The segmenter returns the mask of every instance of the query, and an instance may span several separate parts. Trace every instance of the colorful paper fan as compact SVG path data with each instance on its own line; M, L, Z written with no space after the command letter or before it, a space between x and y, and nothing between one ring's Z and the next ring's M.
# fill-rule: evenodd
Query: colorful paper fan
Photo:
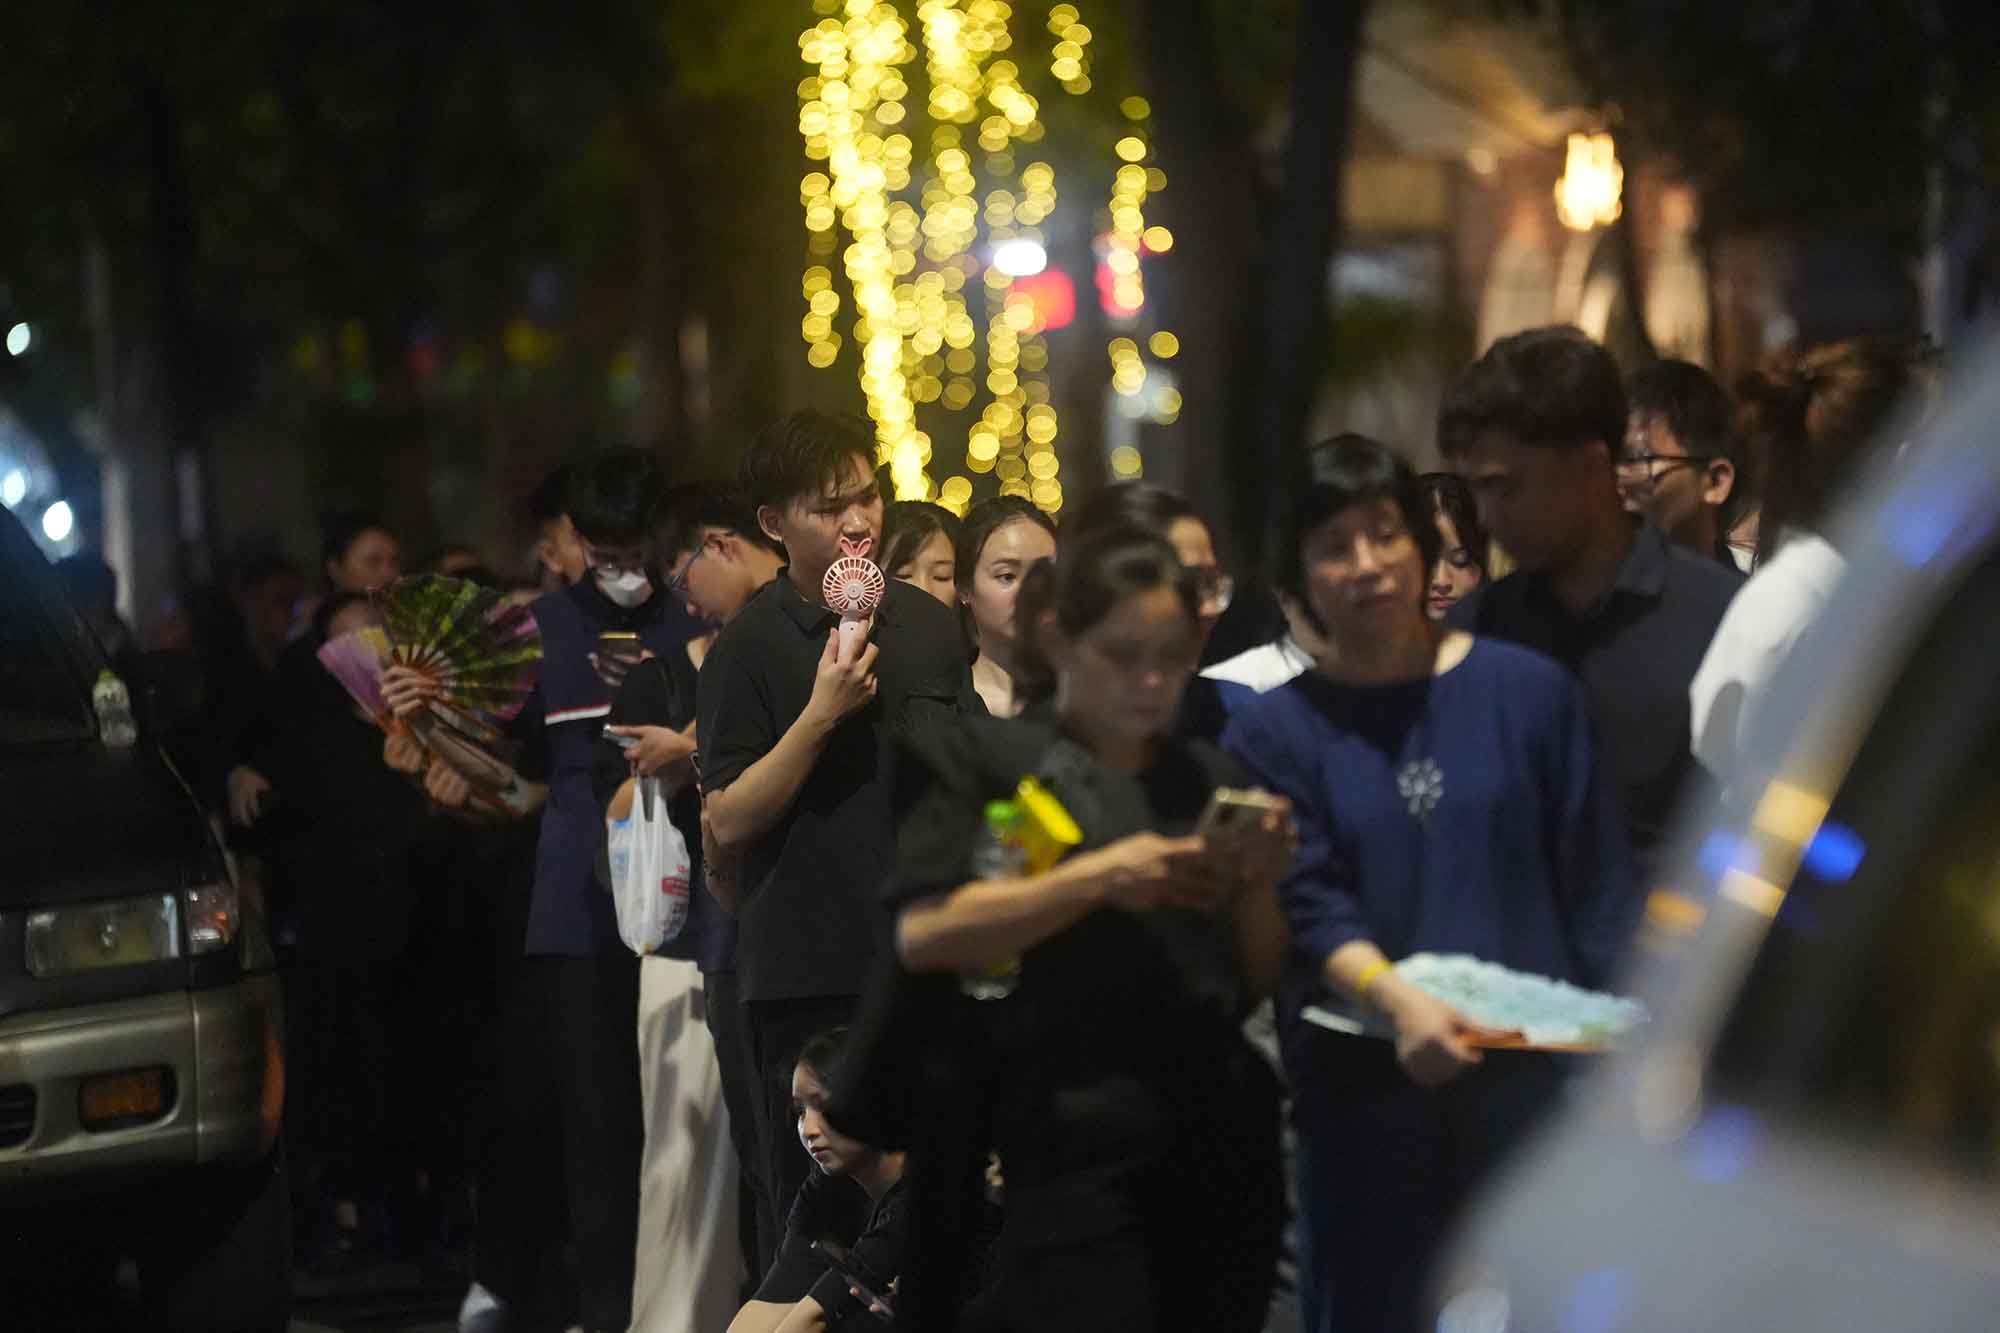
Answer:
M391 648L387 635L380 627L368 626L331 639L321 646L317 654L324 667L346 690L363 711L380 724L386 724L390 714L381 691L381 674L390 661Z
M542 652L538 626L527 607L511 602L502 592L462 580L427 574L402 580L377 595L394 661L423 673L439 686L438 704L490 724L502 723L517 715L537 682Z

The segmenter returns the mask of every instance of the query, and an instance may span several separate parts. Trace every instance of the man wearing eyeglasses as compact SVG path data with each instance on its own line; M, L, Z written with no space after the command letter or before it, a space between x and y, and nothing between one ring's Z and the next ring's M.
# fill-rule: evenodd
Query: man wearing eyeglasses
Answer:
M1627 511L1650 518L1671 541L1735 567L1726 536L1746 491L1730 429L1731 404L1724 390L1705 369L1684 361L1662 359L1639 370L1628 379L1629 424L1616 461L1618 490Z

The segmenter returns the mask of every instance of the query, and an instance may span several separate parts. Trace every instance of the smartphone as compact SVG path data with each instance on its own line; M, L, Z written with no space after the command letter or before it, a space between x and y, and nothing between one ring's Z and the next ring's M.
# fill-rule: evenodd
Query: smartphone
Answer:
M604 739L625 750L631 750L640 744L640 738L621 734L617 734L606 731L602 733Z
M606 657L617 658L629 663L636 663L643 656L644 648L637 632L607 631L597 635L600 654Z
M829 1240L818 1240L813 1245L859 1294L865 1305L881 1307L883 1314L876 1317L894 1321L894 1307L891 1299L884 1291L888 1284L863 1268L847 1248Z
M1196 825L1196 835L1206 837L1221 836L1254 826L1268 813L1282 808L1282 800L1265 792L1249 789L1217 788Z

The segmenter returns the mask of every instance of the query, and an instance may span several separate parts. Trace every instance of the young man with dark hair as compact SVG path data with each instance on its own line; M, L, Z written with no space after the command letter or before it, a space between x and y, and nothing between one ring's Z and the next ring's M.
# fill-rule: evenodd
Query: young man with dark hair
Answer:
M666 497L656 543L663 568L669 571L668 590L697 621L717 627L726 625L756 593L778 576L785 563L785 549L758 525L755 508L738 488L719 483L701 482L673 488Z
M1517 560L1517 572L1472 591L1448 616L1453 626L1535 647L1578 673L1590 698L1602 745L1614 773L1641 871L1649 872L1677 804L1700 782L1690 751L1689 684L1741 579L1721 564L1670 543L1658 528L1624 512L1613 466L1629 415L1617 368L1608 353L1576 328L1550 326L1501 339L1448 389L1439 413L1439 449L1471 486L1492 539Z
M1731 405L1727 394L1709 372L1686 361L1658 360L1638 370L1626 381L1630 415L1617 462L1617 483L1627 511L1648 517L1672 541L1735 568L1726 537L1746 488L1731 430Z
M677 793L669 807L694 856L698 883L680 936L660 951L663 958L690 961L699 968L701 1009L714 1054L687 1047L686 1024L672 1021L688 981L664 962L642 966L642 1061L655 1072L648 1124L673 1126L658 1146L648 1140L649 1175L674 1164L715 1160L714 1112L697 1100L713 1094L716 1073L741 1176L740 1252L753 1265L758 1252L757 1219L764 1193L757 1144L756 1074L743 1033L737 973L733 858L711 858L703 853L698 798L690 786ZM782 550L757 527L753 510L733 487L703 481L670 489L663 501L652 544L656 567L664 573L664 593L704 626L725 627L783 567ZM683 653L639 664L615 699L608 734L630 746L615 752L609 739L599 746L599 792L606 797L627 774L648 775L684 752L697 698L696 675L710 638L690 638ZM646 1269L639 1290L682 1301L719 1276L714 1254L729 1238L713 1234L714 1209L722 1200L708 1184L709 1173L695 1166L690 1193L667 1206L667 1244L658 1244L661 1227L641 1219L658 1257ZM661 1011L666 1021L648 1022L643 1015ZM746 1265L737 1282L752 1275Z
M850 1021L885 928L876 905L877 884L893 863L893 732L973 704L963 643L952 610L910 585L891 580L867 638L842 651L835 616L822 602L821 581L843 546L879 541L884 512L867 424L807 410L789 415L761 433L742 462L740 481L760 533L788 553L788 564L728 624L704 663L700 677L699 730L707 818L720 851L740 859L738 967L746 1039L757 1077L758 1145L765 1187L760 1214L760 1250L774 1254L792 1198L811 1165L792 1130L788 1080L797 1051L810 1035Z

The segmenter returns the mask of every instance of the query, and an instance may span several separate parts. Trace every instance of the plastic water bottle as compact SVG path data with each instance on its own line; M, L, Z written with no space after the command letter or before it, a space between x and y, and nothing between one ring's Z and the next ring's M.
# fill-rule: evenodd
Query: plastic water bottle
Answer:
M92 700L103 743L109 747L126 748L136 744L138 732L126 686L111 670L105 669L100 673L92 692Z
M981 880L1021 877L1026 871L1027 853L1022 838L1022 814L1015 802L1001 800L989 803L984 810L985 826L982 841L973 854L973 872ZM1001 1000L1012 994L1019 982L1021 961L1015 956L984 972L960 974L960 990L972 998L982 1000Z

